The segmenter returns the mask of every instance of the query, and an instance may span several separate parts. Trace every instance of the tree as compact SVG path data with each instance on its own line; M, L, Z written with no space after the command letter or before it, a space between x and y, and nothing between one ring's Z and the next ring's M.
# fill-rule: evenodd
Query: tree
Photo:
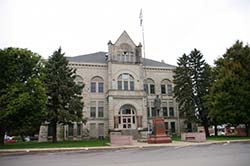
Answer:
M203 125L205 130L206 136L209 136L208 125L208 110L205 104L205 97L208 93L211 80L210 70L211 70L210 66L203 59L203 55L198 50L194 49L189 55L184 54L181 58L178 59L178 66L175 71L174 81L175 85L174 90L175 96L179 104L179 109L182 115L186 117L188 122L196 122L197 120Z
M40 125L41 121L43 121L46 114L45 110L46 106L47 99L46 94L45 87L42 80L44 76L43 71L43 67L40 56L26 49L14 48L7 48L0 51L0 117L0 143L4 145L4 136L6 132L14 129L18 129L18 133L22 135L26 135L30 134L29 130L26 130L26 128Z
M209 106L210 110L209 115L221 123L229 123L233 125L244 124L246 125L247 133L249 136L250 114L250 80L250 49L248 45L244 46L242 42L237 41L234 45L227 50L223 57L215 61L215 80L211 87L211 91L208 97L209 99Z
M57 124L63 124L70 123L76 121L82 121L82 112L83 106L81 94L83 85L79 85L74 82L76 76L75 74L76 70L68 67L68 60L64 57L64 53L61 53L61 47L56 51L55 51L51 57L50 56L46 65L46 71L47 75L46 80L47 87L48 103L48 117L47 121L51 123L52 131L53 142L57 142Z
M192 97L192 83L191 74L189 66L189 58L186 54L182 54L184 55L178 59L178 63L177 61L178 66L175 70L174 81L175 86L174 88L174 92L177 102L178 100L180 116L186 118L186 123L190 124L190 123L198 121L195 115L195 106ZM189 131L193 129L188 129Z

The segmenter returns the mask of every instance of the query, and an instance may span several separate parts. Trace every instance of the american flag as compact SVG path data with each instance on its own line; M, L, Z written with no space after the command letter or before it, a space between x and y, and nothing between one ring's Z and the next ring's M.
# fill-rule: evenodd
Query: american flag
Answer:
M142 10L141 8L139 17L140 19L140 26L142 26L143 19Z

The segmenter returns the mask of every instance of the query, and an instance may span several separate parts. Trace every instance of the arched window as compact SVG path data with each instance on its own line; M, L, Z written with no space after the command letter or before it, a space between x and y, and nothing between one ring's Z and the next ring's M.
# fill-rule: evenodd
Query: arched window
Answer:
M117 84L118 86L118 90L127 90L134 91L134 80L133 76L127 73L122 73L124 74L119 75Z
M91 93L103 93L104 91L104 82L102 78L97 76L95 77L93 77L91 81Z
M149 94L155 94L155 84L153 80L148 78L148 80L147 78L144 82L144 91L148 93Z
M135 116L136 118L135 112L135 108L130 105L125 105L123 106L122 106L119 112L119 128L128 129L135 129L136 127L136 121Z
M172 89L172 82L170 80L164 79L161 83L161 93L163 94L167 94L168 96L172 96L172 92L173 94Z

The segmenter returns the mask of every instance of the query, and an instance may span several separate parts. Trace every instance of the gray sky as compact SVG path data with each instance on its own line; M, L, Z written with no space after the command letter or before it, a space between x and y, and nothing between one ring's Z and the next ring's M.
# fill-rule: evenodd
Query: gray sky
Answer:
M250 0L122 0L22 0L0 0L0 48L5 48L9 46L27 48L47 58L49 57L60 45L67 56L74 56L91 53L99 51L107 51L107 44L108 40L115 41L125 29L137 45L142 39L141 28L139 22L139 16L140 10L142 7L145 33L146 58L157 60L163 60L167 63L176 65L177 59L184 53L189 53L192 49L196 48L202 52L206 60L209 64L213 64L213 61L219 57L238 39L242 41L246 44L250 42Z

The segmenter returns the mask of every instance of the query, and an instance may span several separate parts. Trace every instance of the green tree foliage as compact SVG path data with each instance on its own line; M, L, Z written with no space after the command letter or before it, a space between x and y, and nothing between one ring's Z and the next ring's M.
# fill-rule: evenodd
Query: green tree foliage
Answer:
M8 48L0 51L0 116L0 140L2 145L4 142L4 135L6 131L16 130L18 134L25 135L30 135L31 129L33 130L35 126L39 126L44 119L47 99L46 95L46 91L44 85L42 81L44 76L43 71L43 66L41 62L40 56L30 51L25 49L15 48Z
M192 97L192 83L191 74L189 66L189 58L185 53L183 56L179 58L177 64L179 65L178 66L175 71L174 80L175 87L174 88L174 93L177 100L179 104L179 109L180 115L181 117L185 117L187 123L196 122L197 119L195 115L195 106Z
M250 49L248 45L243 46L242 42L237 41L234 45L227 50L223 57L215 61L216 66L214 70L215 70L215 80L212 86L211 91L208 98L209 100L209 106L210 110L209 114L212 118L221 123L229 123L233 125L244 124L249 128L250 122L250 60Z
M178 102L179 102L179 106L180 114L187 119L187 123L196 122L200 122L204 127L207 136L209 135L208 126L208 110L205 104L205 97L208 93L211 80L210 67L203 59L203 55L198 50L194 49L189 55L184 54L183 56L178 59L178 66L175 71L174 81L175 85L174 90L175 96Z
M83 85L79 85L74 82L76 76L75 74L76 70L68 67L68 60L64 57L64 53L61 52L61 47L57 51L55 51L51 57L49 57L46 67L47 76L46 79L48 99L48 117L47 121L50 122L52 129L53 142L57 142L57 124L61 124L70 123L76 121L82 121L82 112L83 106L81 94Z

